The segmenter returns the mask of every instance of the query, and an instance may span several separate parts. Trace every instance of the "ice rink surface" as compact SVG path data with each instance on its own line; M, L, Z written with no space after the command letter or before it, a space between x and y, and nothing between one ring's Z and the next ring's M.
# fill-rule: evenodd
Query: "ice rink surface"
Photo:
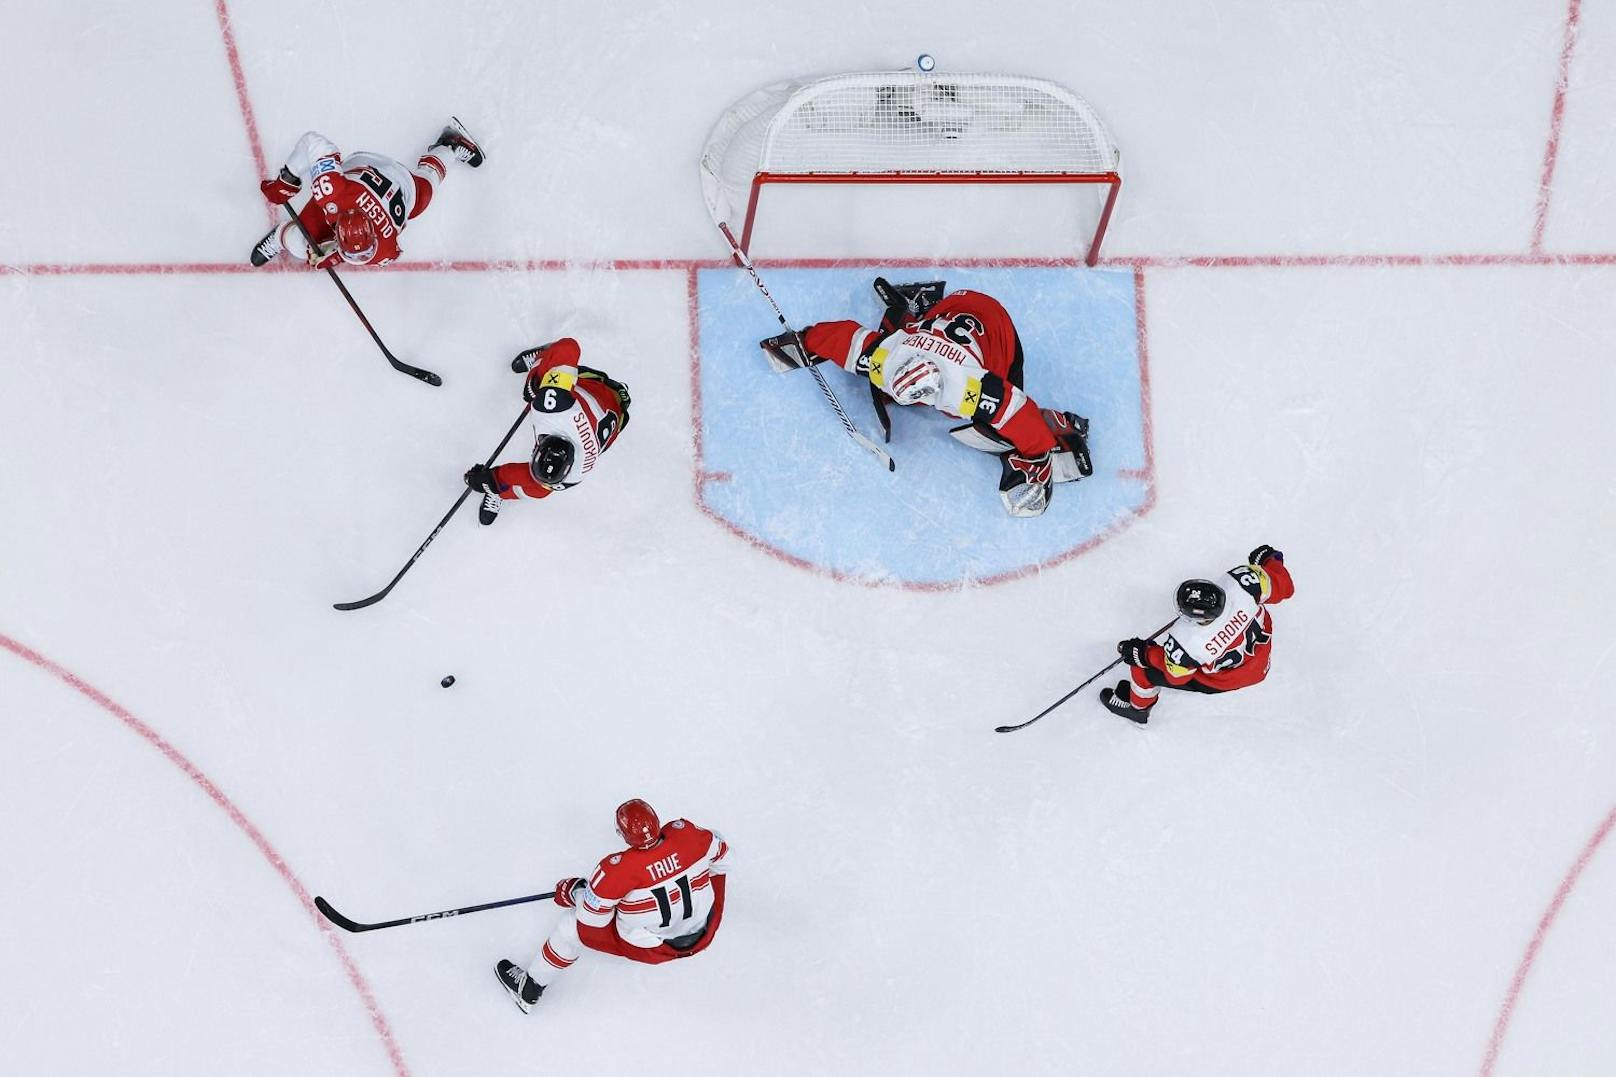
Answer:
M1197 6L1035 2L890 4L346 4L88 0L8 12L0 72L18 158L0 177L0 826L0 1073L33 1075L631 1073L1579 1075L1614 1072L1616 747L1608 730L1616 382L1615 12L1582 0ZM1073 376L1062 354L1028 354L1028 385L1083 399L1098 425L1141 416L1151 494L1142 512L1086 551L1007 578L925 590L811 571L727 526L697 452L793 444L856 484L871 467L808 389L744 372L721 409L727 355L704 347L773 333L773 314L729 271L697 188L696 155L724 107L780 77L905 66L924 49L947 71L1002 70L1056 79L1092 100L1123 146L1127 180L1099 271L1069 267L1094 207L1066 191L771 191L753 250L795 300L792 259L827 259L845 296L890 258L940 265L1045 258L1001 295L1030 333L1060 325L1083 288L1038 287L1036 273L1101 274L1135 290L1138 386ZM587 956L524 1018L490 976L497 957L530 958L558 912L546 903L364 935L337 934L310 907L314 893L366 920L543 891L613 848L609 811L628 795L723 830L736 856L723 934L699 959L653 968ZM393 268L347 278L400 357L443 373L435 390L389 371L322 274L246 271L245 254L272 218L255 191L304 129L409 160L452 111L485 142L488 165L450 177ZM1284 548L1299 594L1277 610L1274 674L1248 693L1166 699L1144 730L1105 714L1088 692L1031 730L998 737L1114 657L1114 642L1165 621L1176 581L1225 569L1260 541ZM479 527L463 512L386 602L356 614L330 608L382 586L521 407L510 354L565 333L634 391L633 423L586 486ZM829 558L889 539L836 483L774 493ZM901 499L948 506L922 460L948 460L947 483L991 482L962 447L893 445ZM952 512L1005 533L994 498L971 488ZM703 275L723 302L694 325ZM1079 526L1053 510L1024 529Z

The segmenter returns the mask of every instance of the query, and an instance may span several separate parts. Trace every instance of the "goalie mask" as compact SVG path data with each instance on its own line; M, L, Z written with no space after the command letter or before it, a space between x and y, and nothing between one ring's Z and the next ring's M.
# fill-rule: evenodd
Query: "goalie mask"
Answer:
M535 481L549 489L559 489L566 485L576 458L576 448L571 440L560 435L549 434L538 436L530 462L530 471Z

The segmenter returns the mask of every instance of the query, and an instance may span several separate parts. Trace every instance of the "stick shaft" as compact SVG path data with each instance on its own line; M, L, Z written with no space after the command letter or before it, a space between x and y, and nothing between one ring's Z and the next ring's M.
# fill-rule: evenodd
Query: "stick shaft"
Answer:
M364 599L352 602L334 604L334 608L343 611L350 611L367 607L381 601L387 596L431 544L464 503L473 491L469 487L464 489L449 510L403 566L383 589ZM523 408L509 430L489 457L484 466L490 468L531 411L531 404L524 404Z
M1005 733L1020 730L1038 721L1061 706L1122 662L1122 657L1117 658L1032 718L1019 724L996 727L995 732ZM1153 640L1172 627L1177 618L1162 626L1151 634L1149 638Z

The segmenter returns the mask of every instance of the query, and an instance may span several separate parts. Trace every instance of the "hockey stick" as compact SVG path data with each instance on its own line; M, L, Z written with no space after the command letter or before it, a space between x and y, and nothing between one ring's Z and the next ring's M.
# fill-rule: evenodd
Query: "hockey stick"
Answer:
M364 608L383 600L404 576L460 508L473 491L470 487L466 487L450 509L400 570L382 590L364 599L354 602L333 604L336 610L346 611ZM531 404L527 403L513 425L487 460L484 467L492 467L494 461L506 446L531 410Z
M349 932L363 932L428 921L455 917L461 915L554 898L554 891L543 893L408 917L376 923L363 923L352 920L335 910L325 898L317 896L313 899L315 906L330 922Z
M1022 729L1036 722L1056 709L1118 665L1122 662L1123 658L1119 657L1032 718L1024 722L1013 725L1002 725L995 728L995 733L1007 733ZM1149 638L1153 640L1172 627L1176 617L1151 634Z
M824 396L850 437L884 463L889 471L895 471L895 463L888 453L854 426L831 388L815 364L810 362L806 364ZM731 247L733 260L748 272L753 282L773 309L782 328L792 335L804 358L809 354L799 332L789 324L782 311L749 258L735 239L727 225L721 222L717 225Z
M436 387L442 384L442 378L433 372L404 363L394 356L379 336L333 267L326 271L389 363L394 369ZM316 245L297 213L289 204L282 204L297 226L311 250L315 249Z

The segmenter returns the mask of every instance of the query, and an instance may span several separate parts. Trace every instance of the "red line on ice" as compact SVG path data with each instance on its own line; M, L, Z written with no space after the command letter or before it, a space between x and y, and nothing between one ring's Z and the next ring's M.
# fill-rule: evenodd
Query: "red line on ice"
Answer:
M1616 252L1586 252L1582 253L1548 253L1437 254L1129 256L1101 261L1101 269L1124 270L1158 269L1480 267L1616 266ZM456 260L436 262L405 262L350 271L368 273L634 271L681 271L727 267L732 263L719 259L679 258L581 260ZM256 269L243 263L40 263L0 264L0 275L37 276L118 276L268 273L270 268ZM1083 263L1076 259L1042 258L856 259L759 259L758 268L827 268L844 267L1075 268Z
M1593 834L1562 881L1526 949L1512 979L1496 1021L1480 1071L1481 1077L1491 1077L1525 982L1560 911L1591 860L1616 824L1616 808L1613 808Z
M221 789L174 745L105 693L47 657L0 632L0 647L40 670L51 675L92 701L153 747L190 779L248 838L287 885L336 954L370 1018L397 1075L408 1077L409 1071L389 1025L371 989L334 930L318 912L307 889L260 830Z
M1569 82L1569 70L1578 36L1580 18L1581 0L1570 0L1551 111L1550 125L1537 198L1530 248L1533 253L1541 251L1551 197Z
M243 68L234 35L229 11L225 0L215 0L214 8L234 84L238 105L241 112L249 145L259 178L267 177L269 173L264 152L249 95ZM278 218L274 207L266 206L272 228Z

